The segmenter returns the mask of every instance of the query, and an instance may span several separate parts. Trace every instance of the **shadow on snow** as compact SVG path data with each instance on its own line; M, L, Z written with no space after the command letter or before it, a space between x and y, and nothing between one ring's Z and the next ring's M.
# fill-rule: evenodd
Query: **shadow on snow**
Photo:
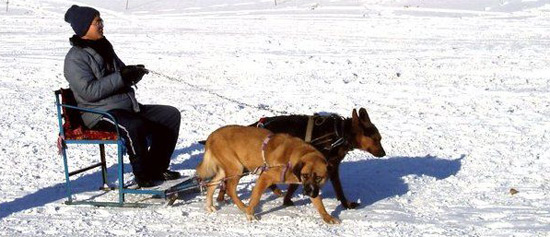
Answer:
M65 181L64 174L56 178L62 182L53 186L42 188L33 193L28 194L22 197L17 198L11 201L0 203L0 220L14 213L33 208L43 206L46 204L62 200L65 201L66 197ZM82 174L76 178L71 177L71 184L73 195L76 194L88 192L97 191L101 185L101 173L100 169L94 169L93 171L89 171ZM176 170L189 169L194 169L202 158L202 154L194 156L180 164L173 164L171 168ZM172 157L175 157L181 154L190 153L198 149L203 149L202 145L195 143L188 147L181 149L177 149L174 153ZM117 178L117 165L114 164L107 168L108 176L108 183L112 184ZM130 173L132 169L129 163L125 163L124 166L125 173ZM116 156L108 157L107 163L116 161ZM63 167L59 161L59 170L63 170ZM70 167L71 171L77 169L76 167ZM60 160L63 158L59 157Z
M461 167L461 160L465 157L463 154L461 158L450 160L431 156L419 157L391 157L383 159L370 159L358 161L344 162L340 165L340 174L344 191L348 200L353 201L362 200L359 208L363 208L385 198L403 195L410 191L408 186L401 178L408 175L427 176L442 179L457 174ZM37 207L66 198L64 178L62 176L58 178L64 181L53 186L40 189L35 192L8 202L0 203L0 219L17 212ZM96 172L85 174L71 181L74 194L93 191L97 191L101 182L101 173L98 169ZM194 169L202 159L203 154L199 153L180 163L174 164L170 167L174 170ZM174 152L173 157L203 149L201 144L195 143L188 147L179 149ZM323 198L335 198L335 194L331 184L328 181L323 190ZM116 179L117 166L114 164L108 168L108 177L111 182ZM295 205L303 205L307 199L299 200L294 196ZM275 199L275 195L271 196L260 203L259 211L263 203ZM343 209L339 205L332 215L338 215ZM131 172L130 164L124 164L125 173ZM260 213L264 214L281 209L282 206ZM247 191L240 194L248 197L251 192ZM299 188L295 194L302 193Z
M340 173L343 190L348 201L360 201L359 209L363 208L383 199L391 197L404 195L409 191L409 187L402 178L409 175L424 176L429 176L438 179L443 179L457 174L461 167L461 161L466 155L462 155L460 158L452 160L448 159L442 159L434 156L416 157L392 157L380 159L374 158L357 161L343 162L340 166ZM336 198L332 185L329 180L324 187L322 194L323 198ZM295 205L303 205L311 201L305 196L301 199L295 197L303 191L300 187L295 194L294 201ZM340 204L332 214L338 216L344 209ZM277 207L260 213L263 214L282 209L283 207ZM260 204L261 205L267 201L275 199L275 195L271 194L271 196Z

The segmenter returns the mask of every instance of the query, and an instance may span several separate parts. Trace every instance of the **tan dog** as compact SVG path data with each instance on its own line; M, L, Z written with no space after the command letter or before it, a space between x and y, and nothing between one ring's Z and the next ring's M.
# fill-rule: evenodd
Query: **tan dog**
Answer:
M196 168L197 174L202 180L213 177L209 183L227 182L227 192L239 209L246 213L248 220L255 220L254 210L266 188L275 183L302 184L304 188L304 194L310 196L312 202L325 222L331 224L341 223L338 219L329 215L326 211L318 192L327 179L327 163L323 155L313 147L302 140L286 134L276 134L268 138L272 134L268 130L260 128L232 125L217 129L206 140L204 159ZM248 207L237 197L236 187L245 170L253 171L265 164L269 168L262 172L253 188ZM213 205L213 194L217 185L211 185L207 188L206 201L206 210L213 213L216 209Z

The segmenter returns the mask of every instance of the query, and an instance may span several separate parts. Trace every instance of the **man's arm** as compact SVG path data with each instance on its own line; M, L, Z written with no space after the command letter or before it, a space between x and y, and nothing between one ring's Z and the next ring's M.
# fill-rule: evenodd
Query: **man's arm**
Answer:
M115 72L101 78L96 78L92 70L91 65L93 63L91 58L83 55L66 56L64 68L64 74L70 85L70 87L74 92L87 101L94 102L107 97L118 91L126 85L123 81L119 72Z

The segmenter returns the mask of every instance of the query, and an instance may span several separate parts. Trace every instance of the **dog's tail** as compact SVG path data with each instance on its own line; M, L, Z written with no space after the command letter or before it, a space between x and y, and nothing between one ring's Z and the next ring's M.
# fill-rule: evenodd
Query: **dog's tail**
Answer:
M210 150L206 149L203 160L200 162L196 169L196 173L199 178L203 179L207 179L213 177L217 172L219 167L217 161Z

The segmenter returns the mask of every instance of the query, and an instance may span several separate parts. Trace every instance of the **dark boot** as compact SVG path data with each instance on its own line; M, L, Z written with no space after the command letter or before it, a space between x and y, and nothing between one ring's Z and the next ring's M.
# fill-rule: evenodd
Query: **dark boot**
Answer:
M156 186L153 179L150 178L146 176L142 175L135 175L135 181L138 185L140 187L151 187Z
M167 170L159 174L153 176L153 179L156 180L163 180L161 181L169 180L173 180L177 179L181 177L181 175L179 172Z

